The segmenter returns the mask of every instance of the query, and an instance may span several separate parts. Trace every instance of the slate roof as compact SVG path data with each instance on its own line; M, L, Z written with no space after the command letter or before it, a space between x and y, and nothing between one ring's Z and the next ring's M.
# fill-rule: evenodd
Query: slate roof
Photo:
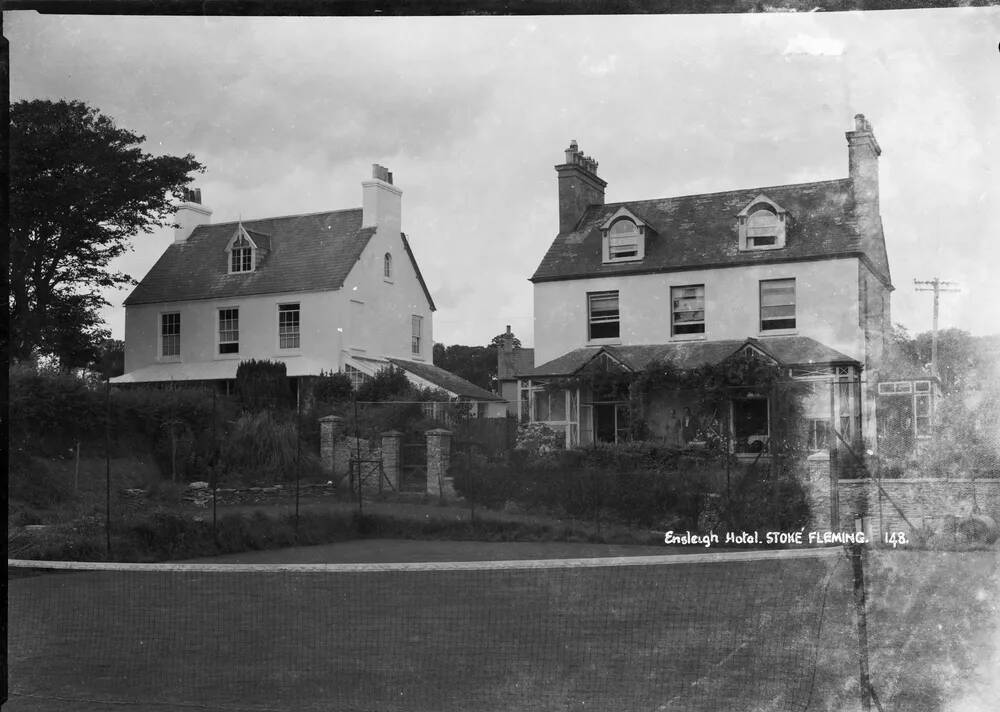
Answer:
M361 228L362 208L242 221L244 227L256 242L258 237L267 245L263 260L252 273L229 274L225 250L237 226L237 222L199 225L185 242L171 244L125 301L126 305L223 298L286 292L335 290L342 287L347 276L375 232L375 228ZM405 236L401 233L404 247L432 310L435 306Z
M503 401L504 399L452 373L432 364L411 361L393 358L387 358L389 362L416 376L432 383L457 396L482 401Z
M654 361L670 361L681 368L690 369L706 364L715 364L733 355L747 344L751 344L783 365L858 364L856 360L811 338L803 336L783 336L758 339L683 342L648 345L583 347L571 351L519 375L523 378L537 378L574 375L602 352L632 371L641 371Z
M574 230L557 236L532 277L533 282L751 264L765 262L803 260L862 253L863 247L855 213L851 178L828 181L756 188L670 198L592 205L584 213ZM740 252L736 215L762 193L788 211L791 220L786 229L786 247L782 249ZM623 206L652 228L656 234L647 238L644 259L636 262L603 264L600 226ZM867 254L877 272L889 281L888 267L881 254Z
M500 351L498 361L498 380L509 380L517 378L517 374L529 371L534 367L534 349L521 347L508 352Z

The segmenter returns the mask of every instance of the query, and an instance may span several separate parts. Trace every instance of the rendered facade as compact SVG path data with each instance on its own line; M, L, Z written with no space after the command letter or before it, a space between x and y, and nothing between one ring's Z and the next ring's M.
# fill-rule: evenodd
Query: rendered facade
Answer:
M226 381L234 378L240 361L253 358L285 362L290 377L315 376L323 372L346 372L356 384L391 364L404 369L415 384L442 389L454 397L495 402L497 397L432 365L434 304L401 225L401 190L393 184L391 172L376 164L371 180L362 182L362 207L320 213L211 224L211 211L200 204L200 193L192 190L178 210L175 240L126 300L125 373L112 381L119 384L178 381Z
M860 114L848 133L848 178L817 182L752 188L708 194L606 204L597 162L581 153L574 141L558 166L560 230L531 279L534 286L534 367L518 372L521 419L545 422L565 434L567 446L627 438L631 404L624 394L552 389L552 381L570 378L598 365L639 373L651 364L668 362L687 369L750 352L813 385L804 409L813 445L817 451L837 442L856 449L875 442L875 386L890 323L891 280L879 212L878 162L881 151L869 122ZM672 392L651 397L643 409L649 437L680 445L694 438L682 422L694 417L704 429L706 419L736 452L768 452L774 406L758 393L732 399L725 412L695 413L697 393Z

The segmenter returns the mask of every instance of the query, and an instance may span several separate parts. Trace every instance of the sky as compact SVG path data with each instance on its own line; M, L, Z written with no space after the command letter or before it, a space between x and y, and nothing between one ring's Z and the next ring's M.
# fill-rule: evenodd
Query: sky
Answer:
M147 152L194 156L207 167L196 183L216 222L361 207L361 186L375 162L389 167L403 193L403 225L436 304L433 340L447 344L485 344L509 324L526 346L533 345L531 276L558 230L556 172L571 139L599 162L608 203L847 177L846 137L857 112L867 116L883 151L880 161L881 208L893 283L892 318L915 334L932 328L932 294L915 291L913 280L937 278L957 282L961 291L941 295L940 324L980 335L1000 333L1000 229L1000 183L995 172L1000 144L1000 8L952 8L905 11L678 16L379 18L204 18L49 16L24 11L4 13L4 33L10 43L11 99L80 99L145 137ZM171 229L134 239L134 250L115 266L141 279L172 240ZM105 319L115 338L123 338L125 290L108 292Z

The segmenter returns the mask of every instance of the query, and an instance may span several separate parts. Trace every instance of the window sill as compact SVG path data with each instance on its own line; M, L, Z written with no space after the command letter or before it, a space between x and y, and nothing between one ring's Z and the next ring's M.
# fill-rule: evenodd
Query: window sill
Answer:
M785 244L777 244L775 245L757 246L747 245L740 246L740 252L748 252L771 251L785 248Z
M295 357L299 357L303 354L300 349L281 349L279 348L276 353L276 357L288 357L292 358Z
M620 337L610 337L608 338L602 338L590 339L586 342L588 346L615 345L621 345L622 341Z
M394 280L384 278L383 281L384 283L392 285L393 283L394 285Z
M703 333L699 334L693 334L675 335L670 337L671 342L700 341L705 341L707 336Z
M757 336L761 338L765 338L769 336L779 336L798 335L797 328L793 329L776 329L763 331L759 331Z
M182 358L179 356L161 356L157 358L157 362L162 363L178 363L182 361Z
M228 353L226 354L215 354L214 360L238 360L244 357L239 353Z

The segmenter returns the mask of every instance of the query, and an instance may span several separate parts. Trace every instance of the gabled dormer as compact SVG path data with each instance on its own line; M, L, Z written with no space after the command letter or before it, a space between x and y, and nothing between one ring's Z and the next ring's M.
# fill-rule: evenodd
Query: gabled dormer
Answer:
M622 206L607 220L600 227L602 234L602 262L608 263L640 261L644 258L646 241L651 235L651 230L645 222L626 208Z
M749 203L737 216L739 232L739 251L774 250L784 248L786 244L786 229L789 219L787 211L764 194L760 194Z
M246 229L241 221L226 247L228 274L235 274L254 272L270 249L269 237L262 233Z

